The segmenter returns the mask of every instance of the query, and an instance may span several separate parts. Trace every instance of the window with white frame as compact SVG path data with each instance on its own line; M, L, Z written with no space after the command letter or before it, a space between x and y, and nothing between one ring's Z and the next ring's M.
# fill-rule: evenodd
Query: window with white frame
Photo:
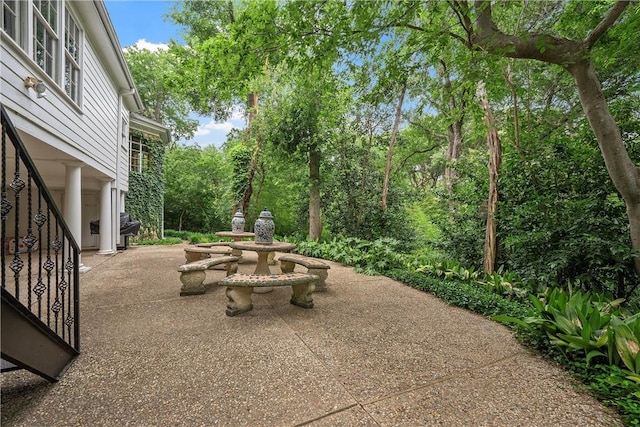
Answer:
M149 170L151 165L151 156L149 146L144 143L138 138L134 136L131 136L130 139L129 151L130 155L130 171L139 172L144 172Z
M58 35L57 36L58 20L58 0L33 0L33 58L37 65L45 71L45 73L55 80L56 78L55 71L56 63Z
M2 0L2 28L8 36L12 38L14 41L19 42L19 22L20 4L18 0Z
M24 0L0 0L1 10L2 31L19 45L47 75L53 79L76 104L81 105L82 59L83 32L71 9L62 5L71 5L73 2L58 0L33 0L28 2Z
M75 21L67 9L65 15L65 61L63 82L65 91L74 102L78 103L79 99L80 65L80 31Z

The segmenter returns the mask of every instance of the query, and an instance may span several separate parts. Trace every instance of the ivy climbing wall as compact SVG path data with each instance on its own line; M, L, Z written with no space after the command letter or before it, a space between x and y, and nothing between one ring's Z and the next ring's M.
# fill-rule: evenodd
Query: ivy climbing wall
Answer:
M131 139L145 145L148 149L148 166L139 172L135 171L129 171L129 191L126 195L125 202L126 211L130 214L131 218L141 222L140 232L134 240L142 240L157 239L162 236L164 197L164 167L165 146L160 139L155 139L136 131L131 131Z

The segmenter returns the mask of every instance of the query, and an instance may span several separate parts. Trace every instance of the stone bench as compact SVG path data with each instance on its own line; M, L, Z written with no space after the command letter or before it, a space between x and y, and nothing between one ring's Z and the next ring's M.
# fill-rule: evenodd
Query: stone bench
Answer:
M224 246L229 247L229 244L232 242L227 242L219 241L221 242L216 242L198 243L193 246L208 248L216 246Z
M329 265L316 258L312 258L294 254L287 254L279 257L281 271L284 273L288 273L293 272L296 264L302 265L307 268L307 273L316 275L320 278L316 284L315 292L323 292L327 290L326 280L328 276L328 269L330 269Z
M226 294L229 300L226 311L227 316L234 316L252 310L253 306L251 296L255 287L264 287L291 286L293 291L290 303L305 308L314 308L312 296L318 276L312 274L300 273L288 273L269 275L241 274L239 273L228 276L218 283L222 286L227 286Z
M227 277L237 271L237 266L238 258L233 256L224 256L220 257L200 259L181 266L178 269L182 286L180 296L204 294L206 290L204 284L204 280L206 276L206 271L214 266L218 265L225 264Z
M205 258L209 258L211 254L231 255L232 249L229 247L198 247L196 246L192 247L184 248L186 261L188 263L196 261Z

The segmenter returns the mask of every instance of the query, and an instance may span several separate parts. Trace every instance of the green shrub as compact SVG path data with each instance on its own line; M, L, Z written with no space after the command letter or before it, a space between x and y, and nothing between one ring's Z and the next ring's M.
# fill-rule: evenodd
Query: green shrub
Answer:
M453 279L440 279L421 273L396 269L386 272L387 276L407 284L417 289L429 292L449 303L457 306L469 309L477 313L487 316L510 313L510 316L522 318L532 313L529 305L521 302L508 300L486 289L476 286L472 283Z
M167 237L169 238L159 239L144 240L136 242L137 245L172 245L182 243L182 239L174 237Z

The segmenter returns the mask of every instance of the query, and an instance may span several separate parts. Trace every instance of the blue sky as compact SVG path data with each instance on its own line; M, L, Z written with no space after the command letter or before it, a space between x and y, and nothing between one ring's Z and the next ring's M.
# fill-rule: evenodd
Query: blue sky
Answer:
M180 28L170 22L163 16L169 12L171 1L148 0L104 0L105 4L118 37L120 44L123 48L133 45L152 50L163 47L171 38L181 43ZM244 129L246 122L239 112L225 122L216 123L209 117L192 116L201 122L196 135L191 141L179 141L180 144L206 146L212 144L219 147L225 142L227 133L234 127Z

